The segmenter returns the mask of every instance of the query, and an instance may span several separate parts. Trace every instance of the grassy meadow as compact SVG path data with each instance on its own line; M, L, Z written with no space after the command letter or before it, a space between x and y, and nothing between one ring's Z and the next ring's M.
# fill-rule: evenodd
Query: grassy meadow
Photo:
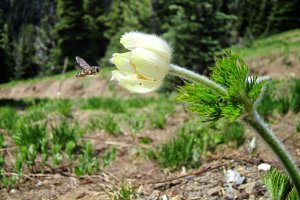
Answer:
M247 60L260 58L263 57L272 57L272 55L277 55L286 56L290 54L297 53L300 47L300 40L299 38L300 34L300 30L296 29L271 36L260 38L262 39L251 40L253 41L249 40L244 44L236 45L231 48L231 50L239 54L242 58Z
M131 158L145 160L154 163L161 168L175 171L184 167L188 169L199 168L202 164L202 160L208 152L213 152L221 145L235 149L245 144L246 132L245 126L237 122L229 122L221 120L213 124L208 124L201 122L201 118L187 111L185 105L176 102L176 92L170 93L161 92L151 96L133 95L125 98L116 96L108 97L97 96L86 98L64 98L50 99L44 98L0 99L0 188L9 191L24 184L30 174L60 174L79 177L98 174L109 169L119 157L123 156L122 147L128 145ZM264 97L258 107L258 111L268 122L274 114L284 115L290 111L297 114L300 110L300 79L295 78L283 80L273 80L266 91ZM253 59L263 56L273 56L274 53L282 55L289 54L299 49L300 45L299 41L300 31L296 30L254 41L242 48L236 46L231 49L246 59ZM72 78L76 72L73 71L63 75L8 83L0 86L0 88L16 87L25 83L34 84L44 80L56 80ZM128 199L137 190L125 181L117 188L116 193L110 194L112 199ZM300 133L300 120L294 126ZM109 68L102 73L108 74Z

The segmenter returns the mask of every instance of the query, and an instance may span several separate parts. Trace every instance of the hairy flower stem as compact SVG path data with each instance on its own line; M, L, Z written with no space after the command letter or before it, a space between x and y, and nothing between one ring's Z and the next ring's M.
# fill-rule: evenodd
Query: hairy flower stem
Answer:
M288 152L274 134L267 126L261 118L254 108L255 106L250 103L250 102L245 95L243 99L246 110L246 114L243 120L248 124L253 127L256 131L267 144L273 151L281 162L284 167L286 171L289 175L298 193L298 199L300 199L300 172L295 162L293 161ZM226 89L213 81L205 77L194 72L173 64L171 64L169 72L174 75L188 80L192 82L200 84L208 89L213 91L222 96L226 95Z
M267 126L256 111L251 111L253 112L250 112L244 117L244 121L252 126L257 132L273 151L281 162L284 167L286 171L289 175L297 191L298 195L298 199L300 199L300 172L295 162L293 161L288 152L274 134Z
M171 64L170 67L169 73L170 73L173 75L178 76L182 78L186 79L192 82L200 84L208 89L213 91L222 96L226 94L226 89L224 88L220 85L204 76L198 74L194 72L181 67L173 64Z

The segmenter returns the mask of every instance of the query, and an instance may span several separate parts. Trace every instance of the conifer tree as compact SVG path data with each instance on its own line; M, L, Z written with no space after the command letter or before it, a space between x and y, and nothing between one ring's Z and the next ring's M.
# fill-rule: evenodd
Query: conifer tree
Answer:
M9 33L17 38L22 30L24 24L32 24L36 26L40 23L41 14L41 10L43 3L46 0L20 0L16 1L6 0L1 0L1 4L4 3L4 11L6 16L7 22L9 25Z
M119 40L121 35L129 31L135 31L133 30L140 31L149 32L151 25L149 22L151 22L151 18L153 14L152 6L151 4L151 0L142 0L138 1L134 0L114 0L109 7L109 9L106 15L99 17L104 24L106 28L104 34L104 35L109 41L109 42L105 56L102 60L105 64L109 59L111 57L112 53L117 52L124 51L124 48L120 44Z
M103 23L100 19L100 18L108 8L108 2L104 1L92 0L83 0L84 16L83 18L89 33L87 36L87 42L89 55L88 59L95 63L98 59L102 58L105 53L108 42L108 39L104 37L104 32L105 28Z
M155 5L155 10L157 10L157 22L160 28L160 31L167 40L170 41L175 53L173 62L178 63L199 72L207 72L207 68L213 61L214 52L220 51L222 47L228 45L229 41L229 34L232 27L231 24L233 17L226 14L220 9L224 7L222 1L205 0L200 2L199 1L181 0L172 0L167 2L160 0Z
M72 62L68 69L74 68L74 60L75 56L80 56L84 58L88 57L89 53L88 52L88 47L87 43L86 38L89 33L84 23L83 16L83 0L77 0L76 1L70 0L58 0L56 6L57 22L54 27L53 34L54 38L56 42L56 47L52 51L53 55L53 59L55 59L56 63L56 72L60 72L62 70L57 66L62 66L64 58L68 58Z
M55 20L55 5L54 1L45 1L43 5L43 7L41 13L42 16L40 24L36 29L37 35L34 43L35 51L34 59L37 64L39 65L39 72L38 70L39 75L48 75L55 71L54 66L54 62L51 53L51 49L55 47L55 45L53 37L51 33L51 31L53 28Z
M36 38L36 30L35 28L32 24L22 25L20 36L19 39L15 42L14 55L16 64L15 71L15 78L20 79L24 79L36 76L38 73L38 66L35 62L34 57L35 53L35 49L33 44Z
M230 5L230 12L238 17L234 28L237 32L237 36L243 38L247 40L251 40L257 38L261 36L266 36L271 34L280 32L296 28L300 26L299 16L300 17L298 10L300 9L300 1L298 0L283 1L279 0L249 0L237 1L231 0Z
M269 0L246 0L242 1L238 1L232 6L236 9L234 13L237 17L239 19L236 24L236 28L239 36L248 40L251 40L256 38L266 31L265 30L265 29L267 25L267 19L269 15L272 8L274 2L273 2Z
M265 35L272 33L282 32L283 31L291 29L299 28L300 26L300 22L299 18L300 16L299 12L300 6L300 2L299 0L295 0L285 1L273 0L276 2L273 2L272 8L268 17L268 21L266 19L267 25L265 29Z
M9 81L9 80L13 78L13 75L14 65L11 53L11 50L9 42L8 32L8 28L7 24L4 23L1 10L0 11L0 67L1 71L0 76L0 83Z

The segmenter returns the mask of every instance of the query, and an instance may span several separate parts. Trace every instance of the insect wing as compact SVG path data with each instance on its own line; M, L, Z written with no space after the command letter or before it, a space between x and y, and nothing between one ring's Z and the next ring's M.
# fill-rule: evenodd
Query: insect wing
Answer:
M81 68L86 69L90 68L90 66L81 58L77 56L76 55L76 60L78 64L79 64Z

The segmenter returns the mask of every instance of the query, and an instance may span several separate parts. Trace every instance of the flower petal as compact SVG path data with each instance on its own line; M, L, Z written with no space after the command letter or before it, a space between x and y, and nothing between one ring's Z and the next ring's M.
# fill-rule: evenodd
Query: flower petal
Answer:
M161 56L166 62L170 62L172 53L172 50L168 43L162 39L157 36L136 32L128 32L130 33L126 33L122 36L120 41L124 46L126 48L129 50L133 50L136 48L143 48L154 52Z
M131 52L126 52L128 53L114 53L111 59L110 60L111 63L115 64L119 71L121 73L125 75L131 74L134 73L134 70L132 66L130 65L129 60L131 56Z
M162 82L163 81L152 81L140 79L134 74L126 76L116 70L114 71L112 71L112 76L111 80L117 80L121 86L128 90L132 92L139 93L147 93L153 91L157 89L161 86Z
M169 64L163 60L162 58L155 53L151 51L145 49L139 48L137 48L132 51L131 59L130 57L131 64L135 67L137 73L143 77L153 80L160 80L164 78L168 72L169 68Z

